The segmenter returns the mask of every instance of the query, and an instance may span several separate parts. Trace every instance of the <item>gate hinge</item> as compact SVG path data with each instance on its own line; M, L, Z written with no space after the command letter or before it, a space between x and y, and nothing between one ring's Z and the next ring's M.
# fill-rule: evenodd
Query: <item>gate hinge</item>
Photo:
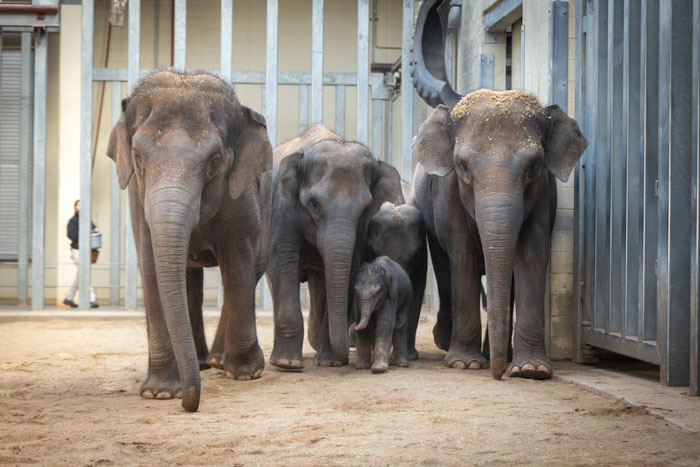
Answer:
M655 275L658 275L658 258L655 259L654 267L654 271Z
M659 180L657 179L654 184L654 194L657 198L658 197L659 191Z

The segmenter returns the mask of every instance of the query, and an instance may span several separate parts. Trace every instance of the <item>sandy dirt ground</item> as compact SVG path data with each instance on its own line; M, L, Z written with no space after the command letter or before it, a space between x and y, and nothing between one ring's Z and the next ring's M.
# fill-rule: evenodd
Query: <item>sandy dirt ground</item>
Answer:
M493 380L487 370L472 372L444 368L443 353L432 344L431 319L420 324L418 345L422 357L409 368L378 375L352 368L315 368L311 362L312 348L305 347L306 369L299 373L281 372L268 364L260 380L237 383L213 368L202 373L202 401L198 413L184 413L178 400L160 401L140 399L138 389L145 376L147 360L145 321L137 320L69 320L0 322L0 464L103 465L161 464L294 465L380 465L551 464L698 465L700 461L700 435L685 433L641 409L612 401L556 379L544 382L515 379ZM259 319L259 337L267 360L272 346L272 319ZM207 337L213 336L216 319L206 318Z

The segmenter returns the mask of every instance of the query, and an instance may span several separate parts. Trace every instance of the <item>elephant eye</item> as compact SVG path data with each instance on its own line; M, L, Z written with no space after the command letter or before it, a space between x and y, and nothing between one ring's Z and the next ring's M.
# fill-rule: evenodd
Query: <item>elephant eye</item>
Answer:
M317 215L319 214L321 210L321 206L317 199L313 197L312 196L309 200L309 208L312 213L312 214Z
M221 155L217 153L210 157L207 168L207 174L209 178L213 177L216 173L220 165L221 161Z
M536 178L539 173L540 169L540 163L537 161L533 162L528 169L526 177L528 182L532 181Z
M137 151L134 151L134 160L136 168L140 174L142 171L143 163L141 154Z
M468 168L466 163L462 161L459 164L459 168L461 172L463 180L467 183L467 184L471 182L471 173Z

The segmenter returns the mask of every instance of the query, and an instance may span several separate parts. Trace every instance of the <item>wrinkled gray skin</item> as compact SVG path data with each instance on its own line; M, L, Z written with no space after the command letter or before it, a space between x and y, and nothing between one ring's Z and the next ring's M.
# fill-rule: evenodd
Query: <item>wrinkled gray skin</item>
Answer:
M255 285L265 269L268 257L272 151L263 117L239 103L232 88L221 79L204 73L183 73L163 71L145 76L122 104L123 112L110 137L107 153L115 162L121 188L129 188L131 218L142 279L147 321L149 353L148 376L140 388L142 397L164 399L182 396L182 406L189 411L197 410L200 397L200 368L206 368L207 354L201 315L203 267L220 266L225 292L223 310L211 357L236 379L258 379L264 367L264 358L257 339L254 310Z
M506 370L511 280L514 275L515 306L517 315L510 375L542 379L552 377L552 367L544 352L544 303L546 272L550 248L550 237L556 211L556 177L565 182L587 144L576 123L557 106L542 108L531 95L517 91L499 92L481 90L466 96L452 111L441 104L422 126L414 142L413 153L420 163L414 175L416 202L423 216L440 295L440 309L434 335L437 346L448 350L445 360L449 367L474 369L486 367L487 361L480 352L481 328L479 309L480 275L487 274L488 328L491 373L498 380Z
M351 306L351 287L362 260L366 254L366 236L367 222L385 200L403 204L399 173L388 164L375 160L367 147L358 143L344 141L323 125L313 125L296 138L275 148L274 157L276 170L274 176L271 251L269 270L274 306L275 337L270 363L284 369L301 369L304 365L302 357L303 321L299 298L299 283L308 279L311 302L309 320L309 340L316 352L314 363L321 366L339 366L348 364L349 347L347 331Z
M407 344L409 360L414 360L418 358L418 353L415 347L415 337L419 319L426 282L427 262L427 252L425 232L422 216L417 208L408 204L397 205L385 201L380 209L369 221L367 239L370 257L387 256L398 263L408 276L412 285L412 295L410 304L406 312L407 328Z
M398 263L387 256L380 256L371 262L362 265L354 282L354 300L356 315L359 321L355 324L357 360L354 366L358 369L370 368L373 373L383 373L388 370L390 352L393 346L393 362L400 367L409 367L407 347L407 314L411 306L412 286L409 277Z

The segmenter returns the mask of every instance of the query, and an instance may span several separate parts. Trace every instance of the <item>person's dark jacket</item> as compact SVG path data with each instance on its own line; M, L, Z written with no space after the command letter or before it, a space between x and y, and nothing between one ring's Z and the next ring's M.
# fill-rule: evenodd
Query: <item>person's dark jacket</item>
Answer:
M79 249L79 214L76 213L69 221L67 225L67 236L71 241L71 249ZM91 222L91 229L95 229L95 224Z

